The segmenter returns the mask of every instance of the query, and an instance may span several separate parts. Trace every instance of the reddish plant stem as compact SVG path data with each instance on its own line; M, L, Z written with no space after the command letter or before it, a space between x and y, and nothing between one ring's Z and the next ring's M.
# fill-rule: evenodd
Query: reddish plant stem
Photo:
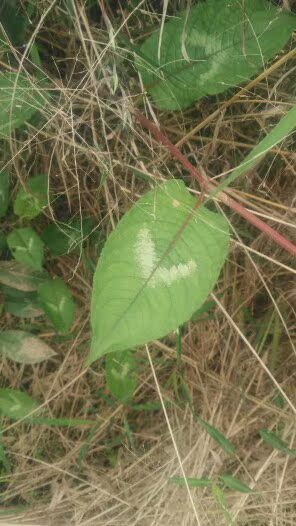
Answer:
M167 149L175 158L179 160L186 170L188 170L191 176L198 181L202 192L206 191L210 193L216 188L214 184L207 180L203 173L194 167L181 152L168 138L162 131L157 128L155 124L148 119L140 112L136 109L135 116L142 125L149 130L158 142L164 145ZM224 192L220 192L217 196L221 201L269 237L274 240L277 244L295 257L296 257L296 246L274 229L260 219L250 211L238 203Z

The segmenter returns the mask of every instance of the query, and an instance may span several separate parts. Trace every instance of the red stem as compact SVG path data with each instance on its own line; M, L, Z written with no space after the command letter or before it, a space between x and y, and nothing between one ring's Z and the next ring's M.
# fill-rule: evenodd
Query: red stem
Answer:
M139 122L153 134L155 138L167 148L174 157L180 161L183 166L187 169L192 177L198 181L202 191L206 191L211 192L215 188L212 183L207 180L203 173L194 167L174 144L172 144L168 137L140 112L136 109L135 116ZM238 203L224 192L220 192L218 195L219 199L233 210L246 219L249 223L253 225L272 239L281 247L296 257L296 246L291 242L267 224L260 219L250 211Z

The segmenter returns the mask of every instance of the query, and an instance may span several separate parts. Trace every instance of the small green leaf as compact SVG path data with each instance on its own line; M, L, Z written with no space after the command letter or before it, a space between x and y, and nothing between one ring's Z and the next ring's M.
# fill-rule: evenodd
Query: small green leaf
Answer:
M9 196L9 173L5 171L1 171L0 174L0 218L5 216L8 208Z
M284 453L291 456L296 456L296 450L294 449L290 449L287 443L282 440L278 435L273 432L266 429L262 429L261 431L260 429L260 435L264 442L265 442L270 446L273 448L283 452Z
M7 237L7 243L15 259L20 263L28 266L34 270L41 270L44 256L44 247L43 242L36 232L31 228L20 228L12 231Z
M29 413L37 408L39 404L35 401L28 395L18 390L2 388L0 391L0 412L6 417L17 420L26 417Z
M203 420L199 417L198 416L198 420L203 429L214 439L227 454L231 455L235 455L236 452L235 447L230 441L229 439L228 439L217 429Z
M36 292L25 292L2 285L1 289L4 294L4 310L9 313L19 317L28 318L33 318L44 315L44 311L42 310L38 301Z
M187 107L204 96L218 94L230 88L240 86L264 67L266 63L284 47L296 26L296 18L294 14L280 10L265 0L246 0L244 13L242 3L235 0L208 0L191 6L189 16L186 11L180 12L164 25L161 37L160 31L154 31L141 47L136 58L136 66L141 73L145 85L159 108L171 110L179 110Z
M40 339L27 332L19 330L8 330L0 332L0 353L14 361L25 364L36 364L50 358L56 354L47 344Z
M110 354L106 356L106 373L107 387L111 394L123 404L127 403L132 397L137 385L137 375L134 355L132 351L125 351L114 354L116 355Z
M5 139L9 138L10 132L20 127L44 106L45 97L32 80L25 76L10 72L0 73L0 139Z
M30 178L26 182L28 191L21 187L18 192L14 202L13 208L15 215L27 219L32 219L39 215L41 211L48 203L48 175L39 175Z
M50 319L57 330L63 333L68 332L74 320L75 308L73 299L70 291L62 279L48 280L40 285L38 289L38 295L40 303L48 317Z
M162 409L162 407L161 402L150 402L146 403L132 404L131 409L134 411L140 411L138 412L147 411L161 411ZM168 409L171 403L167 401L165 405Z
M207 487L211 487L213 483L210 479L204 478L196 478L186 477L187 483L190 488L195 488L197 487L202 488ZM186 488L186 484L184 478L182 477L171 477L168 482L178 485L179 487Z
M80 246L84 239L89 236L96 223L93 218L82 218L82 230L81 227L81 223L79 219L76 219L67 224L56 225L58 224L52 224L45 228L45 229L41 236L46 246L54 256L60 256L70 252Z
M190 319L193 313L207 298L217 280L228 251L229 235L228 225L222 215L211 212L204 207L196 208L196 199L190 194L182 181L172 180L155 187L147 193L126 213L108 239L104 247L95 272L91 306L92 344L88 364L107 353L128 349L165 336Z
M225 475L220 475L219 478L225 486L229 488L230 489L236 490L243 493L253 493L254 491L248 486L237 478L227 474L223 474Z
M0 283L7 286L24 292L35 291L41 283L48 279L48 274L44 271L34 271L27 267L20 264L15 261L0 261Z

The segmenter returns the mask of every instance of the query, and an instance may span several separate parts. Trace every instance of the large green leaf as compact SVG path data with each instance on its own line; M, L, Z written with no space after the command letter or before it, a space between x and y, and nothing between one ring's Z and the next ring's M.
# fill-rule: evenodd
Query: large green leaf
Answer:
M1 171L0 174L0 218L5 216L7 211L9 198L9 173L5 171Z
M142 75L144 83L158 107L171 110L185 108L202 97L219 93L231 87L240 86L264 67L267 61L277 54L287 42L296 26L296 17L292 13L281 11L266 0L246 0L244 14L241 0L208 0L191 7L189 17L183 12L165 24L159 51L160 31L154 32L142 45L136 60L137 66Z
M182 181L172 180L156 187L141 198L123 218L107 240L97 267L94 278L91 311L91 321L93 333L91 353L88 359L89 363L108 352L124 350L164 336L189 319L193 313L206 299L216 282L227 254L229 235L227 223L221 215L211 212L204 207L196 208L196 201L188 191Z
M43 242L35 231L31 228L21 228L15 229L7 236L7 244L17 262L27 265L34 270L41 270L42 266L44 253Z
M38 290L39 300L45 312L54 325L57 330L65 334L70 328L74 320L75 308L74 302L70 290L63 281L64 280L58 278L54 280L49 280L41 284Z
M26 181L27 187L26 191L22 186L19 190L15 199L13 207L14 212L17 216L28 219L32 219L37 216L40 212L48 203L48 175L38 175L32 177Z
M11 287L24 292L35 291L42 282L49 278L45 271L34 271L27 267L17 262L12 260L13 261L0 261L0 283L8 287Z
M124 404L132 398L137 384L137 374L134 353L131 351L124 351L113 354L109 354L106 358L106 374L107 386L110 393L122 403Z
M42 340L28 332L20 330L9 330L0 332L0 355L1 353L16 362L26 364L34 364L39 363L54 356L56 353Z
M17 78L17 73L8 72L0 73L0 139L8 138L11 131L18 128L33 116L35 112L41 109L44 105L45 96L39 91L37 86L29 79L21 74Z
M18 390L2 388L0 391L0 413L9 418L16 419L21 419L25 417L30 413L37 408L39 404L28 395Z

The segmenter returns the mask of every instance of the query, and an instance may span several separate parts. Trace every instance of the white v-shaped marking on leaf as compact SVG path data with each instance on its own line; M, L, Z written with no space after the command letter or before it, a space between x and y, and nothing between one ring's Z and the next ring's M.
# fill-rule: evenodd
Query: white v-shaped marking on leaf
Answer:
M151 277L147 285L154 288L158 285L164 285L168 286L180 279L191 276L196 270L197 266L194 260L190 259L187 263L181 263L177 265L173 265L169 268L162 266L156 268L160 257L157 256L155 246L148 228L144 227L140 231L137 237L135 248L136 259L139 265L142 277L147 280L151 275Z

